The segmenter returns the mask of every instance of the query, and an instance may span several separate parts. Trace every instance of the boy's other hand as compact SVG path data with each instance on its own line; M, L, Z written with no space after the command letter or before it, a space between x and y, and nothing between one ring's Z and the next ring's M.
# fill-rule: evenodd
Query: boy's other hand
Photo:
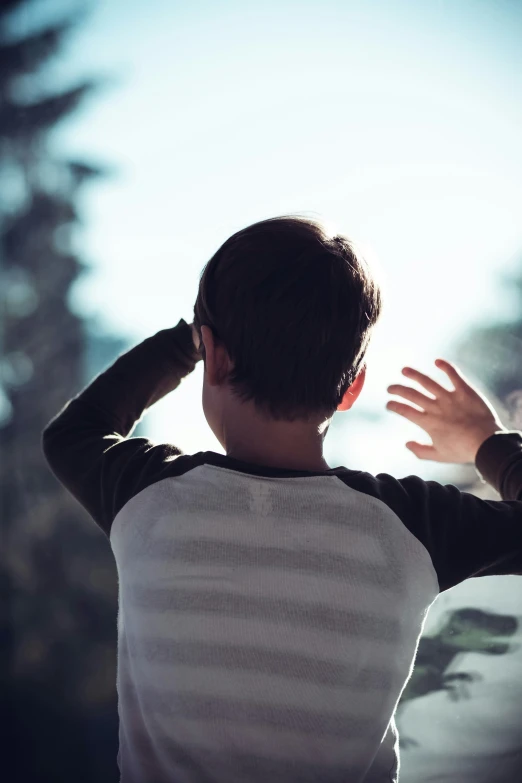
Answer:
M420 384L429 394L424 394L411 387L395 384L388 387L387 391L417 405L421 410L391 399L386 405L387 409L400 415L424 429L432 439L432 445L426 445L411 441L405 445L420 459L459 464L474 462L479 448L486 439L496 432L506 430L489 401L466 381L459 370L450 362L439 359L434 364L445 372L454 386L454 390L449 391L431 378L409 367L405 367L402 372L407 378Z

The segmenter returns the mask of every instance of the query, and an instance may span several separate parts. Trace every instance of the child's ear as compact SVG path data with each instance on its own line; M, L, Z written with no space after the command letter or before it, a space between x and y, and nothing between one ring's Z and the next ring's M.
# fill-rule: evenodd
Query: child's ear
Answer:
M231 362L224 346L220 341L216 339L212 330L206 325L201 325L202 343L201 350L204 350L205 362L204 366L207 376L207 382L212 386L217 385L221 385L226 381L231 369Z
M361 369L352 384L346 391L341 402L336 409L339 411L345 411L351 408L360 394L364 385L366 374L366 364Z

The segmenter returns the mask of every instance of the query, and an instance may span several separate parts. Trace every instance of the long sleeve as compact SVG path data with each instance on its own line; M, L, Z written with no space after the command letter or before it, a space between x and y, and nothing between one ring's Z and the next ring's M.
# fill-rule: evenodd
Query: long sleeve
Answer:
M489 575L522 574L522 432L495 433L482 444L476 458L477 471L501 494L502 501L481 499L470 493L460 491L457 487L424 480L417 476L411 476L398 480L386 474L379 474L373 494L380 498L396 512L406 526L423 544L430 554L442 592L469 578Z
M106 370L100 374L79 394L69 401L44 429L42 435L42 448L49 465L56 477L90 514L108 536L113 519L129 498L148 485L148 475L157 473L162 464L181 455L181 450L170 444L155 445L146 438L127 438L149 407L179 386L182 379L193 371L200 357L193 345L191 328L182 318L175 327L160 331L121 356Z
M509 432L496 434L487 439L481 446L476 456L476 466L478 471L483 477L501 496L503 500L522 500L522 433L518 431Z

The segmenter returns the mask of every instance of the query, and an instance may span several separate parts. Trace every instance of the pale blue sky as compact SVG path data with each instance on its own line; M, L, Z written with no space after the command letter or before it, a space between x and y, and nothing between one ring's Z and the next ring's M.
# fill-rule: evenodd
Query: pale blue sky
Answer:
M497 275L522 249L520 206L522 199L522 4L515 1L345 1L183 2L105 0L98 3L53 69L57 78L72 80L84 74L103 74L114 80L53 138L55 149L114 164L119 174L90 188L82 204L85 223L77 244L94 271L75 288L74 305L84 312L101 314L108 327L128 333L136 341L191 315L200 272L207 259L232 232L258 219L292 211L322 216L361 243L380 265L386 294L385 311L370 353L368 381L358 407L385 416L372 424L351 414L337 414L326 440L326 456L331 463L403 475L410 472L433 473L431 464L418 462L402 445L411 437L424 436L417 428L384 411L387 384L400 380L400 367L410 362L429 372L437 355L451 356L451 342L469 322L502 312L508 305L495 289ZM222 450L204 420L200 402L201 366L182 386L147 416L146 425L153 440L173 440L187 451ZM74 2L52 2L45 10L73 7Z

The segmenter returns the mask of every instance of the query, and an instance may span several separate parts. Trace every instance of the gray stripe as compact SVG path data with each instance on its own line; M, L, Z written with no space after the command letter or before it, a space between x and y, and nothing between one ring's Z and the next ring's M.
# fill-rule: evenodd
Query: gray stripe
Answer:
M205 733L205 724L221 721L245 725L264 726L326 737L334 737L343 739L364 738L375 732L375 716L364 717L351 714L291 707L259 702L205 695L191 691L177 690L171 693L166 689L140 688L139 702L143 710L153 715L160 715L164 717L196 720L201 723L201 732Z
M136 759L146 761L147 772L146 783L171 783L175 780L194 781L201 783L277 783L349 783L360 778L361 768L348 760L342 765L337 761L318 763L293 759L273 759L251 753L234 752L228 748L222 751L211 750L192 743L181 745L174 736L166 736L160 728L156 732L157 748L168 765L168 773L152 772L157 765L157 751L151 753L151 743L138 732L131 730L126 736L126 742L122 749L129 774L136 771ZM125 703L141 712L142 698L139 703L131 686L130 690L125 690ZM167 695L163 690L149 693L144 702L152 701L153 710ZM223 718L225 710L216 704L209 714L217 714L218 719ZM207 702L197 705L198 714L207 709ZM135 783L145 783L145 777L138 776ZM185 706L180 709L181 717L186 716L187 710ZM215 717L210 730L216 731ZM321 712L317 720L322 720L325 712ZM368 743L361 736L363 748ZM229 709L239 715L234 706ZM368 728L375 728L370 720ZM172 696L173 703L178 694ZM121 719L126 722L126 714ZM317 736L317 728L312 733ZM342 740L347 735L343 731ZM356 735L351 728L351 735Z
M268 648L199 642L183 642L157 638L151 638L135 643L129 639L131 651L126 647L120 651L120 658L131 657L161 664L179 664L194 667L220 668L233 671L249 671L257 673L279 676L312 684L332 685L342 687L346 682L350 664L329 660L323 660L303 654L279 652ZM393 673L388 669L380 669L369 667L358 671L356 680L348 682L351 689L371 689L388 690L393 681Z
M249 753L210 750L195 746L182 745L173 738L161 740L161 749L168 754L168 769L160 773L156 757L147 755L146 773L137 772L136 758L142 760L140 736L133 736L132 748L123 748L126 777L134 783L171 783L179 781L196 783L351 783L359 780L363 770L363 764L356 766L349 758L344 765L334 761L329 765L325 759L324 763L283 759L273 759Z
M213 783L352 783L359 780L363 771L362 765L357 766L348 760L345 765L336 764L305 762L295 760L286 760L270 759L245 753L231 755L197 750L198 761L207 769L212 770L212 777Z
M374 640L391 641L400 641L403 633L400 621L389 617L333 608L331 605L322 603L308 603L303 601L269 598L261 596L243 596L223 589L203 590L176 588L151 588L134 586L129 591L129 601L132 607L161 612L169 611L210 614L246 619L259 619L288 626L298 626L332 632L352 639L356 636Z
M156 540L136 539L135 547L141 558L151 557L160 561L168 561L173 567L177 564L188 565L278 569L287 573L293 571L323 575L329 579L338 578L346 584L347 580L356 583L362 582L399 592L401 581L396 563L394 568L388 566L389 554L384 546L374 542L382 548L382 562L368 563L350 556L313 549L300 548L296 545L286 549L280 547L264 546L257 542L250 545L232 541L225 542L216 538L202 536L192 540L172 538L161 538Z

